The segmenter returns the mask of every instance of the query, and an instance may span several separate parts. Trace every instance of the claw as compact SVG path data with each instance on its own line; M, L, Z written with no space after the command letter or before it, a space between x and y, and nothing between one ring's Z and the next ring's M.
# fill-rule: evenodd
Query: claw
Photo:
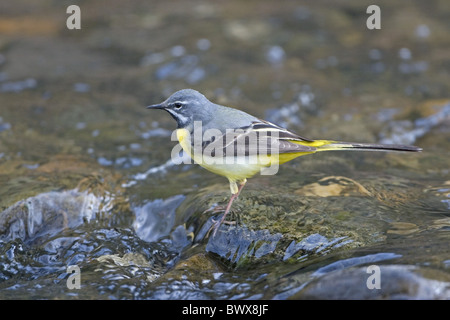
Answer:
M209 229L205 237L208 237L210 233L210 232L214 230L213 235L214 237L221 224L232 225L236 225L237 223L236 221L222 220L224 221L212 219L213 224L212 225Z
M212 207L205 210L204 213L217 213L221 212L225 210L225 206L219 205L214 205L216 206L212 206Z

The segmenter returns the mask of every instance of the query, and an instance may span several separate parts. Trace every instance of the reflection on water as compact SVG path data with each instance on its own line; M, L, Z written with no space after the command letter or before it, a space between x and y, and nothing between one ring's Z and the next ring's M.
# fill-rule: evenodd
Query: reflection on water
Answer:
M449 4L433 0L425 11L420 0L401 7L389 2L383 3L382 29L375 32L365 28L366 9L358 0L335 4L286 2L283 6L258 2L195 3L179 1L173 6L143 0L125 4L116 1L107 9L92 3L82 3L82 30L67 30L63 22L64 4L34 5L23 11L26 1L3 4L0 30L0 298L43 299L93 298L118 299L303 299L307 298L356 299L448 299L450 286L448 244L450 239L449 104L448 60L449 40L445 11ZM175 165L170 156L175 143L170 139L174 125L168 114L146 111L145 106L161 101L176 90L188 87L196 88L213 101L238 108L289 128L309 138L370 142L415 144L425 149L421 154L325 153L303 157L282 166L276 176L255 176L233 205L230 224L224 224L214 238L207 232L229 198L228 181L193 164ZM67 286L69 265L81 267L81 290L70 290ZM381 290L370 290L367 284L369 266L380 266Z
M401 257L402 256L394 253L376 253L378 254L373 254L360 257L356 257L347 259L340 260L324 267L318 269L311 275L316 276L321 276L328 273L333 272L337 270L341 270L346 269L350 267L367 264L372 265L381 261L393 259Z

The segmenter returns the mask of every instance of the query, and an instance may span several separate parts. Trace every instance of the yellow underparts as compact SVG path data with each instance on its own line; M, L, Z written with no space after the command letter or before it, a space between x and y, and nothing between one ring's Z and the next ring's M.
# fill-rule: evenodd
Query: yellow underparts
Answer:
M177 129L176 134L179 142L184 151L190 155L197 164L212 172L225 177L230 181L230 187L232 194L238 193L238 184L246 183L246 179L251 177L259 172L263 169L272 166L278 166L301 156L313 153L317 151L332 150L338 149L335 146L328 148L325 146L334 143L334 141L326 140L302 141L297 141L293 140L290 142L303 145L317 148L315 151L305 152L286 153L260 156L248 157L244 159L234 158L234 161L227 162L227 158L216 159L199 154L194 154L191 144L189 131L185 129ZM222 162L216 161L222 159Z

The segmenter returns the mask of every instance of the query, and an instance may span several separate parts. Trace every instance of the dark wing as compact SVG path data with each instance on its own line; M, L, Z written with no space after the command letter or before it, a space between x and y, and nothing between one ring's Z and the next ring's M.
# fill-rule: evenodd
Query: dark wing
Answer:
M289 140L304 141L312 142L313 140L308 139L297 134L284 128L274 124L265 120L258 119L258 121L253 122L250 127L254 130L265 131L277 131L279 139L285 140Z
M231 156L270 155L274 154L304 152L314 152L316 148L291 142L292 141L313 141L304 138L284 128L278 126L266 121L261 120L253 123L249 126L227 130L225 134L221 133L212 137L207 141L202 141L202 150L204 155L209 155L214 157Z

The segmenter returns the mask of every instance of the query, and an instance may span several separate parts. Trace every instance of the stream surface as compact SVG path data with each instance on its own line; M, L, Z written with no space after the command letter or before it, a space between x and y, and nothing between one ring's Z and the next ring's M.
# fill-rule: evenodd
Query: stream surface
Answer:
M446 299L450 299L450 36L450 4L448 0L376 1L382 12L380 31L366 28L368 2L358 0L342 1L221 1L81 1L81 30L69 30L66 25L68 2L19 0L0 3L0 299ZM251 177L237 200L229 217L234 224L223 224L214 238L208 232L214 220L220 218L230 195L228 181L193 164L176 165L172 161L174 120L164 111L144 109L148 105L158 103L180 88L195 88L216 103L234 107L281 125L307 138L362 142L409 144L423 147L422 153L328 152L305 156L284 164L276 175Z

